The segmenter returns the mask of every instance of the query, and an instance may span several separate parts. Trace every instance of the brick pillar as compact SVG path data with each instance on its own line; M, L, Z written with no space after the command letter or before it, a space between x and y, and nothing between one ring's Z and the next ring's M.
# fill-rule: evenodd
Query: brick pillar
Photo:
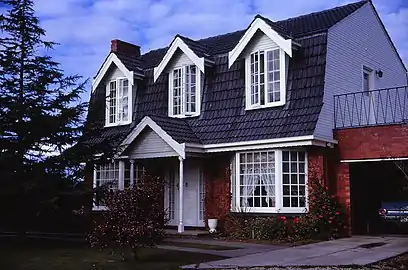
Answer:
M230 190L230 179L229 160L228 158L222 159L217 158L216 160L212 159L206 161L204 172L205 190L204 211L205 221L206 223L208 218L218 218L222 223L222 219L230 210L231 197Z
M308 172L309 178L316 178L322 181L326 181L325 168L325 153L324 149L318 148L311 148L308 152Z
M348 232L350 236L351 234L351 206L350 183L350 171L349 164L347 163L338 163L336 169L336 194L339 200L339 202L343 205L347 218L348 228Z

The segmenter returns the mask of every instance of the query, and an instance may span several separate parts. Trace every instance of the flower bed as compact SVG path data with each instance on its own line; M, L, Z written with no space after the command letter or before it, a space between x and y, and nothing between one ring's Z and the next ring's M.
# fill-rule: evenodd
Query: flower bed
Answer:
M330 194L327 187L325 187L319 179L313 178L309 180L310 193L309 191L309 212L298 216L290 216L282 215L264 217L254 216L248 213L233 214L231 213L224 217L224 233L228 238L244 240L248 239L265 240L279 242L295 242L311 240L326 240L338 238L344 235L347 231L346 217L342 208L336 197Z

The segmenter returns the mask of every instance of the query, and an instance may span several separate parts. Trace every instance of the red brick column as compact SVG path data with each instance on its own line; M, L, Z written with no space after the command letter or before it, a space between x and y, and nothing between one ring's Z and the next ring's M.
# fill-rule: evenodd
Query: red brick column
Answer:
M204 213L205 221L209 218L217 218L222 222L223 217L230 211L231 198L230 187L230 179L229 158L221 158L211 159L207 160L204 169L205 193L204 209Z
M347 218L349 234L351 235L351 206L350 183L350 173L349 164L347 163L338 163L336 167L336 194L338 198L340 203L343 205Z
M326 181L325 169L325 153L324 149L318 148L311 148L308 152L308 172L309 178L313 177L319 179L323 181Z

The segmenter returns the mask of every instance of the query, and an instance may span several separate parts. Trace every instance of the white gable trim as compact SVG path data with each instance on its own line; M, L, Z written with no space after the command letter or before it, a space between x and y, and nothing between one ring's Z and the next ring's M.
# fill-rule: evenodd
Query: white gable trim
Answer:
M92 83L92 92L95 90L104 77L105 75L112 63L114 63L117 67L124 75L129 81L132 86L134 85L134 73L133 71L129 71L120 60L114 53L110 53L110 54L103 64L100 70L95 78Z
M177 50L179 48L182 52L186 54L191 61L204 73L204 64L205 60L204 57L198 57L185 43L180 37L176 37L165 55L162 60L157 67L154 68L154 81L156 81L168 64Z
M126 147L131 144L144 129L147 125L149 127L168 144L169 144L172 149L180 156L184 159L185 159L185 143L181 144L177 142L169 135L158 125L153 121L150 117L146 116L140 122L125 139L121 144L122 147L124 147L118 154L119 157L123 152Z
M229 52L229 67L233 66L232 65L246 47L256 32L260 30L272 40L284 51L292 58L292 39L285 39L269 26L265 21L260 18L256 18L251 24L250 26L233 50Z

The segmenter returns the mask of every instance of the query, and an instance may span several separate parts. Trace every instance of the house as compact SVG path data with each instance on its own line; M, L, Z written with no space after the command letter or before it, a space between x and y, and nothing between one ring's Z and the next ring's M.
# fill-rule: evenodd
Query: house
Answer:
M255 16L246 29L198 40L176 35L168 47L141 54L139 46L113 39L110 52L93 80L88 121L103 128L98 135L87 137L86 144L93 145L118 135L116 159L106 165L88 168L87 181L97 186L110 182L110 189L123 189L135 183L149 165L156 166L158 172L167 182L164 201L170 216L170 225L183 232L186 227L204 227L206 216L210 218L224 211L248 211L253 215L262 214L297 215L308 211L308 177L313 174L324 180L332 192L336 194L346 210L352 224L367 208L353 206L354 197L361 201L376 183L363 180L365 171L357 170L355 182L361 186L353 196L353 172L355 165L382 164L388 160L405 159L408 155L408 145L403 142L407 92L407 71L371 1L362 1L327 10L280 21L273 21L260 15ZM96 211L104 209L103 203L96 203L92 208ZM353 209L360 209L356 215Z

